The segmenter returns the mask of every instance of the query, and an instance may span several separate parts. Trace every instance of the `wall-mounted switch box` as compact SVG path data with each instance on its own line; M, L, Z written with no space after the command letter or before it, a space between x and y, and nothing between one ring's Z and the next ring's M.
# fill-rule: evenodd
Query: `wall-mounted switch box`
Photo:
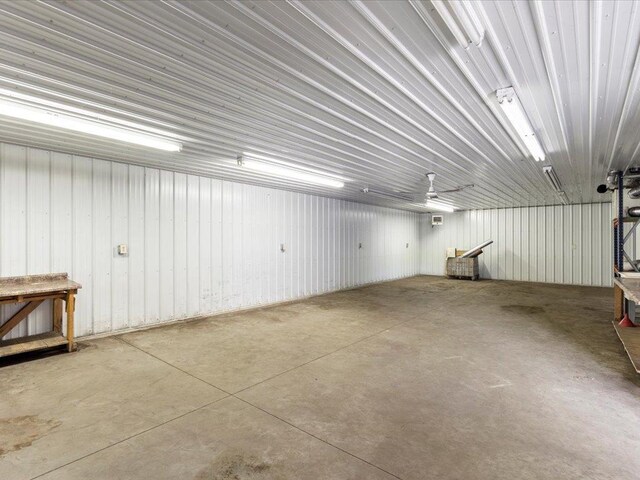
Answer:
M117 246L117 251L118 255L124 256L128 255L128 246L125 244L121 244Z

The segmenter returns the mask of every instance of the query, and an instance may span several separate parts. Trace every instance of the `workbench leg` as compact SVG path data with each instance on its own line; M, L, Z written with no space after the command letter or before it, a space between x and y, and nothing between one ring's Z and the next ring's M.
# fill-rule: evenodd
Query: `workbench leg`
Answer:
M623 318L624 312L624 293L622 289L614 283L614 321L619 322Z
M52 303L53 313L53 331L62 335L63 311L62 299L53 299Z
M67 329L68 351L71 352L76 350L76 345L74 341L74 321L75 301L75 297L74 293L69 293L66 300L67 322Z

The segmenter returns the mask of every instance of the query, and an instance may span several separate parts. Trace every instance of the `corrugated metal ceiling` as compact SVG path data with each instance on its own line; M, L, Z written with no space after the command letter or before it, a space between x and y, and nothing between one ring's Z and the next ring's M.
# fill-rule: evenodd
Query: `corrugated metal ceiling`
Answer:
M572 203L604 201L594 190L609 168L624 168L640 159L640 97L637 61L640 38L639 2L531 1L488 1L474 4L486 31L484 44L464 50L456 42L429 1L412 0L369 2L206 2L202 1L160 2L0 2L0 86L169 131L185 144L182 153L153 151L0 117L0 140L74 153L403 208L416 209L403 202L359 193L362 187L385 191L416 191L424 188L424 172L435 171L439 190L473 182L477 187L443 197L462 209L559 203L537 163L526 157L499 120L500 113L494 91L513 84L548 157L555 168ZM350 181L339 191L268 178L237 168L234 158L244 152L252 152L342 176Z

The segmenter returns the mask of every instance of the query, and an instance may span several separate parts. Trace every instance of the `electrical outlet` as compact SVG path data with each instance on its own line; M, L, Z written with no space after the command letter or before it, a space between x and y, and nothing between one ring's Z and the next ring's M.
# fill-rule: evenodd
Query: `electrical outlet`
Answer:
M128 246L125 244L119 244L117 247L117 251L118 255L124 256L128 255Z

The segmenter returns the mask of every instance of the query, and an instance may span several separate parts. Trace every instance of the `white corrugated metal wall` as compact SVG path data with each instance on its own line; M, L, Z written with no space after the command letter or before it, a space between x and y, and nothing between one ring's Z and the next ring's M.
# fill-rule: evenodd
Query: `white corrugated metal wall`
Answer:
M415 213L231 182L5 144L0 144L0 277L48 272L67 272L83 285L76 304L77 335L81 336L194 316L278 302L367 283L415 275L419 267L419 215ZM50 309L41 307L6 338L44 332L50 328ZM129 244L129 257L117 256L116 245ZM18 308L3 306L1 322Z
M495 242L481 257L481 273L484 278L611 286L611 205L601 204L474 210L445 215L445 225L431 228L431 216L290 192L0 143L0 276L66 271L83 285L77 308L78 336L279 302L367 283L419 274L443 275L445 247L467 248L491 237ZM51 321L49 308L40 308L7 338L48 331ZM115 249L119 243L129 244L129 257L118 257ZM3 306L0 312L2 322L19 306Z
M421 274L444 275L446 247L467 249L488 239L494 240L494 244L486 248L480 259L481 276L485 278L555 283L606 286L611 286L612 268L611 203L561 206L547 206L478 210L471 210L444 215L444 225L431 227L431 215L421 215Z

